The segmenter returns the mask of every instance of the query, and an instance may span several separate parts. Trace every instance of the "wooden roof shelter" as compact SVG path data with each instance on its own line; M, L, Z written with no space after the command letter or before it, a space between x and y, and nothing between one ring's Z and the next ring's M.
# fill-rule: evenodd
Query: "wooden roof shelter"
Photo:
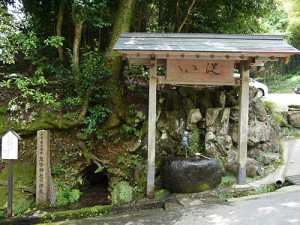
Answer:
M290 55L296 54L300 54L298 50L284 42L282 35L239 35L217 34L194 34L144 33L122 33L115 45L114 50L120 52L124 60L128 60L129 64L136 65L150 65L149 93L148 134L148 160L147 183L147 197L153 197L154 193L155 163L155 141L156 119L156 91L157 83L208 85L240 85L240 108L239 127L238 150L238 165L237 184L246 184L246 171L248 128L249 86L249 70L250 66L262 66L267 61L273 61L282 60L287 63ZM166 76L157 76L157 64L166 65L167 71ZM237 64L240 66L241 78L237 81L233 76L234 68Z
M122 33L114 48L114 50L121 52L125 58L129 59L129 62L135 64L145 64L154 54L157 59L182 58L187 59L208 59L231 60L252 60L252 63L274 60L286 60L288 56L299 53L299 51L283 41L283 35L236 35L214 34L168 34L164 33L160 34L144 33Z

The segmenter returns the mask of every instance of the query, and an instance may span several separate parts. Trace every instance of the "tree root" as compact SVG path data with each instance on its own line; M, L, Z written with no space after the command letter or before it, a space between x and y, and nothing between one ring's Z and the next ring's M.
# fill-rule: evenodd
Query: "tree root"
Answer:
M92 154L90 154L91 160L99 167L101 167L106 168L106 167L102 161L96 156Z

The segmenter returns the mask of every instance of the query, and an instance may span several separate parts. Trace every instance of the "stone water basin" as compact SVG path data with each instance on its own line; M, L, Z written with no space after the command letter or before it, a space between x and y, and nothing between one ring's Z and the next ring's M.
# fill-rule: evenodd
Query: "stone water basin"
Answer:
M164 158L162 162L162 168L161 175L163 187L173 193L194 193L212 189L216 188L221 182L222 178L222 168L221 164L219 160L214 158L208 159L196 157L174 156L170 156Z

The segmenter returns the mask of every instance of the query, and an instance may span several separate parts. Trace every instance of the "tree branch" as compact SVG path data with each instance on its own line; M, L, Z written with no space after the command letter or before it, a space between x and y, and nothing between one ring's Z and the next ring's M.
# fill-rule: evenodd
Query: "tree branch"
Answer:
M196 2L196 0L193 0L190 6L189 6L187 14L182 23L177 30L177 33L180 33L183 27L184 26L191 15L193 10L194 10L194 6Z
M86 95L82 106L80 115L79 116L78 120L82 123L87 114L90 101L90 99L93 94L93 93L92 89L88 89L86 92Z

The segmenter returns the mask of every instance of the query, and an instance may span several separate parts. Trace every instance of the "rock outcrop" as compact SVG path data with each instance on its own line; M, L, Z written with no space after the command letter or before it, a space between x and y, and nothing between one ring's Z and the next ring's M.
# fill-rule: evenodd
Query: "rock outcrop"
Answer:
M189 133L189 145L188 154L193 155L197 152L210 157L221 159L224 167L224 172L236 173L239 111L239 102L238 98L239 92L239 87L220 87L208 88L176 87L170 86L160 92L157 117L157 159L159 160L168 155L185 155L185 151L180 147L183 133L186 129ZM250 86L249 101L249 122L248 145L248 165L247 176L261 175L265 172L267 167L280 158L280 153L279 134L280 128L272 116L267 113L261 100L256 97L256 89ZM140 152L146 151L146 138L141 137ZM146 132L143 137L146 137Z

